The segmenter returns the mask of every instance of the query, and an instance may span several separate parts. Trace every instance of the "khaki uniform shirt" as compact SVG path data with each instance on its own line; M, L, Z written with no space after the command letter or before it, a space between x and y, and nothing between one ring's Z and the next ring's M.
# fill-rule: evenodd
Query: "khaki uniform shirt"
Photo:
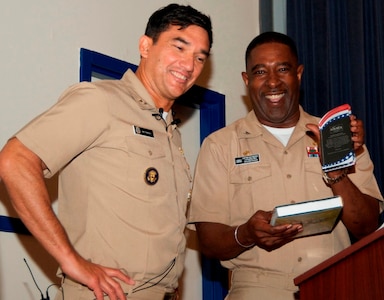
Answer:
M212 134L204 141L198 158L193 189L189 222L214 222L234 226L244 223L258 210L270 211L277 205L323 198L333 196L332 190L323 182L321 166L318 157L310 157L307 148L316 146L314 140L307 136L305 123L317 123L320 119L306 114L300 106L300 118L285 148L274 136L259 123L253 111L244 118ZM339 222L333 233L299 239L271 252L255 247L233 259L221 263L231 270L238 269L268 270L276 274L289 274L291 279L328 258L350 245L348 234L343 224ZM357 158L356 173L348 175L361 191L378 199L382 199L373 173L373 166L366 148ZM243 164L235 164L235 158L248 157Z
M95 263L110 267L123 269L139 283L165 273L171 267L173 276L168 276L168 282L161 281L161 285L176 287L178 278L182 272L185 243L184 229L186 222L186 208L191 186L190 171L181 147L181 136L175 125L169 125L172 121L172 112L169 113L166 120L160 118L152 100L144 87L132 71L128 70L121 80L104 80L91 83L81 83L70 87L53 107L30 123L16 135L18 139L41 158L48 167L46 174L47 178L59 171L59 202L58 215L77 251L85 258Z

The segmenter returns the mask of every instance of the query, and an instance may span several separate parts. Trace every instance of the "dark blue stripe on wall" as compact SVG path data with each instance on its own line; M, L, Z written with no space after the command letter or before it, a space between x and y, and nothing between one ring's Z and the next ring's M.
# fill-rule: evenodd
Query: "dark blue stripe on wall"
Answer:
M0 231L16 233L21 234L30 235L29 231L25 226L20 219L11 217L4 216L0 216Z

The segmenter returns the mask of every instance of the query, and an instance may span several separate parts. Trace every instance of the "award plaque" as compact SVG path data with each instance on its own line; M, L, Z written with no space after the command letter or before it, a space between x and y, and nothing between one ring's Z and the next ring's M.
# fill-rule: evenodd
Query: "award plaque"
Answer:
M351 138L350 122L351 108L347 103L331 110L323 116L319 122L322 165L323 172L327 172L347 167L354 165L356 159Z

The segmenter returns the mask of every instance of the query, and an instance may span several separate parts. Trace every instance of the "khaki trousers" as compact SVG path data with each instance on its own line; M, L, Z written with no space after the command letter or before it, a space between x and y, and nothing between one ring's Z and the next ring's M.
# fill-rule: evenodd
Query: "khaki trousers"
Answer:
M85 286L68 279L64 279L61 287L56 295L55 300L92 300L96 298L93 292ZM139 291L132 293L130 290L127 294L127 299L132 300L177 300L177 292L171 290L167 290L163 287L159 286L155 286L150 288ZM105 296L104 300L109 300L109 296Z
M240 269L232 271L231 286L230 290L225 300L269 300L296 300L298 296L297 293L298 289L294 284L293 280L295 276L286 275L274 272L245 269Z

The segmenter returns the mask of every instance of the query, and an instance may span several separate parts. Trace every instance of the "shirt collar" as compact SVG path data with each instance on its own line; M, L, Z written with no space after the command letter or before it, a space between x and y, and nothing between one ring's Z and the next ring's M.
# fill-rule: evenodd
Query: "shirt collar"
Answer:
M141 109L146 110L152 110L156 109L155 105L152 99L147 90L142 83L131 69L128 69L124 74L121 80L126 88L130 96L131 96Z
M239 138L253 138L264 134L266 130L259 121L256 116L253 110L246 115L243 123L239 126L238 130L238 134ZM301 105L299 106L300 116L293 133L291 139L296 140L300 138L305 135L307 130L306 125L308 123L313 123L317 124L320 118L315 117L305 112Z

